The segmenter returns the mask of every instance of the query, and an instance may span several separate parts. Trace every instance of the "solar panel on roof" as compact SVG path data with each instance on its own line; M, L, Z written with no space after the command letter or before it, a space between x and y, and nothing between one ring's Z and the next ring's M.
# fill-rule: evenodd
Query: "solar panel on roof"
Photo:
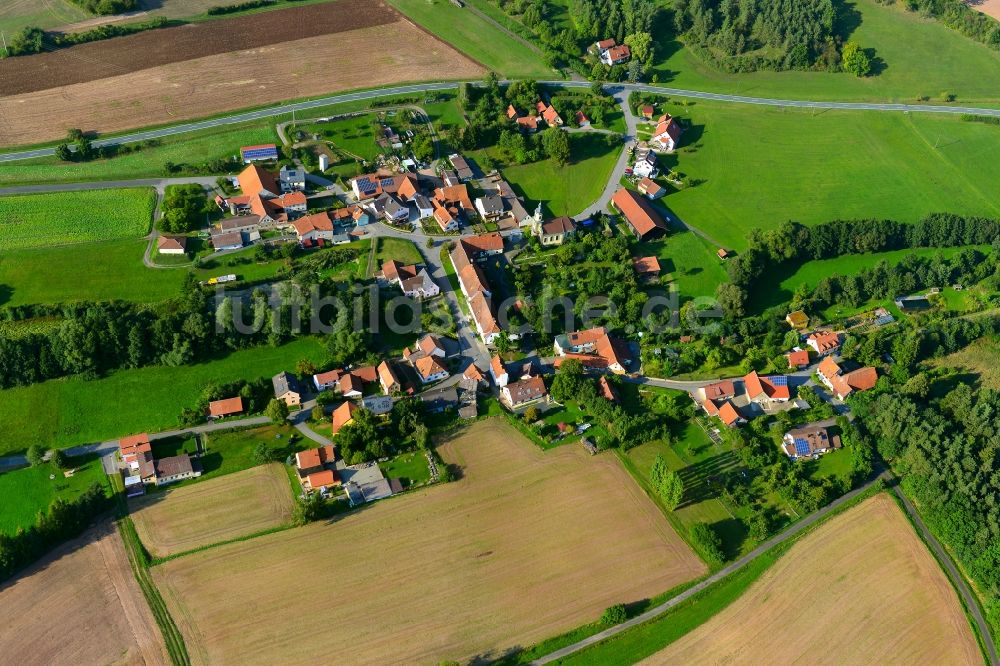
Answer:
M794 440L796 455L801 456L808 455L810 452L810 448L808 443L805 439L797 438Z
M772 383L776 386L787 386L788 382L787 376L775 376L771 378Z
M259 147L247 149L243 149L242 153L245 159L258 159L277 158L278 153L276 147L271 146L267 147Z

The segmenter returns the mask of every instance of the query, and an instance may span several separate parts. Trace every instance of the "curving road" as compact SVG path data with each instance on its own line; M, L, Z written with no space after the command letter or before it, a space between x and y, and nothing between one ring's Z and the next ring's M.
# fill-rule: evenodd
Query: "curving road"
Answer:
M288 103L211 119L130 133L94 141L95 146L129 143L181 134L198 130L271 117L340 103L416 93L455 89L460 82L438 82L399 86L335 95L308 101ZM605 84L606 90L612 93L637 91L691 98L745 104L816 109L827 109L968 114L1000 117L1000 109L918 104L851 102L830 102L780 99L724 94L641 84ZM0 163L50 155L54 154L54 147L0 153ZM589 88L589 81L539 81L546 86L573 88Z

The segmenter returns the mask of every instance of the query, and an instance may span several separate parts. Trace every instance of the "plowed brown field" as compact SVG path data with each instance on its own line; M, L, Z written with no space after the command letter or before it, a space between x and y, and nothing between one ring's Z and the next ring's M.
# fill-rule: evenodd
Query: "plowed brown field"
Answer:
M7 664L43 664L47 666L91 664L169 664L161 636L140 589L134 578L119 534L112 524L107 523L59 549L23 575L0 589L0 662Z
M153 568L152 573L183 634L194 663L318 663L332 661L354 664L434 663L441 659L464 659L529 644L597 618L608 605L648 598L704 573L705 568L611 454L591 458L578 446L541 452L504 421L479 422L441 449L444 458L461 466L463 479L380 502L329 524L316 524L184 556Z
M287 523L291 517L293 502L287 475L281 465L272 463L157 494L149 495L132 502L130 507L137 532L149 552L155 556L163 557L258 532Z
M772 568L739 599L703 625L642 663L646 666L665 664L800 664L840 666L855 664L982 664L979 648L957 597L947 579L894 502L883 493L834 518L792 547Z

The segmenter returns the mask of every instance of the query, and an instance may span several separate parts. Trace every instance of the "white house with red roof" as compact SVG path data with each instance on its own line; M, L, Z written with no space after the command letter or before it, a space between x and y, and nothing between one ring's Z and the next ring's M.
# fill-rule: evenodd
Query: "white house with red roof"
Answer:
M630 46L624 44L618 45L614 39L605 39L595 43L595 47L601 62L606 65L611 66L627 63L631 56Z
M667 152L673 152L677 145L681 136L682 130L678 122L669 114L663 114L658 120L650 142L653 146L658 148Z

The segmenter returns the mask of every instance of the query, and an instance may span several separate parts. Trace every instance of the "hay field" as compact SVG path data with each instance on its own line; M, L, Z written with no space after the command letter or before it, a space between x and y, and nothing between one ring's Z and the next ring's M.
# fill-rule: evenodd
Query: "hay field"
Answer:
M0 661L10 664L44 664L48 666L90 664L169 664L160 633L131 571L121 539L113 524L106 523L62 547L0 590Z
M700 627L642 663L646 666L665 664L755 664L766 663L837 664L982 664L980 651L956 595L946 577L890 497L881 494L832 519L797 543L738 600Z
M293 99L415 81L479 78L486 70L465 56L397 15L395 22L200 57L88 81L0 97L0 145L21 145L61 139L70 128L107 133L204 117L209 115Z
M280 464L272 463L198 483L139 498L130 502L132 517L141 540L152 556L163 557L258 532L285 524L290 520L293 504L288 477Z
M491 420L478 423L440 449L444 459L462 467L463 479L380 502L328 524L316 524L182 557L153 568L154 578L185 638L194 663L305 663L335 659L347 663L429 663L444 659L464 659L528 645L597 618L609 604L645 599L704 573L706 569L612 456L589 457L580 447L566 447L543 453L503 421Z

